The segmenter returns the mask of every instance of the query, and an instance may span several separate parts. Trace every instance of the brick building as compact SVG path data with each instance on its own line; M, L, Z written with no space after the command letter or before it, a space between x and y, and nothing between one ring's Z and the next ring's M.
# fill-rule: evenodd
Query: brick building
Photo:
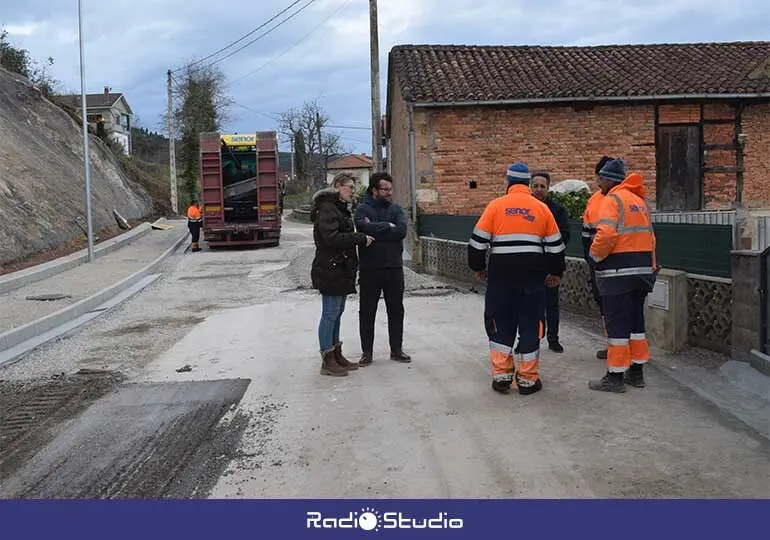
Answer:
M593 183L594 165L603 153L624 158L630 168L644 175L651 206L659 211L685 211L745 207L770 208L770 42L740 42L582 47L501 46L396 46L389 55L385 138L390 172L396 177L395 199L407 209L423 214L478 216L490 199L502 194L506 166L519 159L531 167L548 169L554 179L579 178Z

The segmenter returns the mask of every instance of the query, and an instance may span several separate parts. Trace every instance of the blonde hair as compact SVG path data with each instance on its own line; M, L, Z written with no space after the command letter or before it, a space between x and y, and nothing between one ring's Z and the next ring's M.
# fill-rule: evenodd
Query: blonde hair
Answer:
M352 174L345 172L341 172L334 176L332 183L332 186L336 188L336 187L351 183L355 186L356 184L356 178Z

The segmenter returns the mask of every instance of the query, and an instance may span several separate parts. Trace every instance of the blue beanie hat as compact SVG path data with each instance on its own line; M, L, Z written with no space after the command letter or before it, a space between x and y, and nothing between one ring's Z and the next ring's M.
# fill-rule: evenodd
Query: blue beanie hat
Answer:
M622 160L618 159L608 160L603 166L599 172L598 176L601 178L618 183L622 182L625 178L625 166Z
M514 184L519 184L530 185L531 177L528 167L522 162L517 162L507 168L507 178L509 185Z

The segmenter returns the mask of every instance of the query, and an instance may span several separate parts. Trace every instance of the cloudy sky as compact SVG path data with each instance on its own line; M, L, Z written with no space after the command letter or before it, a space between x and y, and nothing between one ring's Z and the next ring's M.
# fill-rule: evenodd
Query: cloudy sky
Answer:
M382 106L384 111L388 52L395 44L496 44L591 45L595 44L770 40L770 3L765 0L524 0L379 0ZM274 114L315 98L327 109L333 125L349 127L339 131L350 151L371 153L370 109L368 0L302 0L272 23L206 62L217 60L259 37L255 42L217 64L228 78L230 96L234 101L228 131L274 130ZM87 92L100 92L105 85L124 93L143 127L160 130L160 116L166 105L166 71L205 57L245 35L290 5L293 0L258 0L247 2L223 2L215 0L83 0ZM0 26L8 31L14 44L29 50L34 59L55 58L53 75L72 93L80 92L77 0L0 0ZM260 35L305 6L298 14L265 35Z

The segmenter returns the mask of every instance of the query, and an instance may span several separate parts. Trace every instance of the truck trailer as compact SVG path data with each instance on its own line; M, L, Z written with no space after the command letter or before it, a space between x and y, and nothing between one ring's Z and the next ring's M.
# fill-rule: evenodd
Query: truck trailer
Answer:
M281 229L280 188L278 170L278 141L276 132L257 132L241 134L204 133L200 135L200 169L202 217L203 222L202 231L203 240L211 247L234 246L279 246Z

